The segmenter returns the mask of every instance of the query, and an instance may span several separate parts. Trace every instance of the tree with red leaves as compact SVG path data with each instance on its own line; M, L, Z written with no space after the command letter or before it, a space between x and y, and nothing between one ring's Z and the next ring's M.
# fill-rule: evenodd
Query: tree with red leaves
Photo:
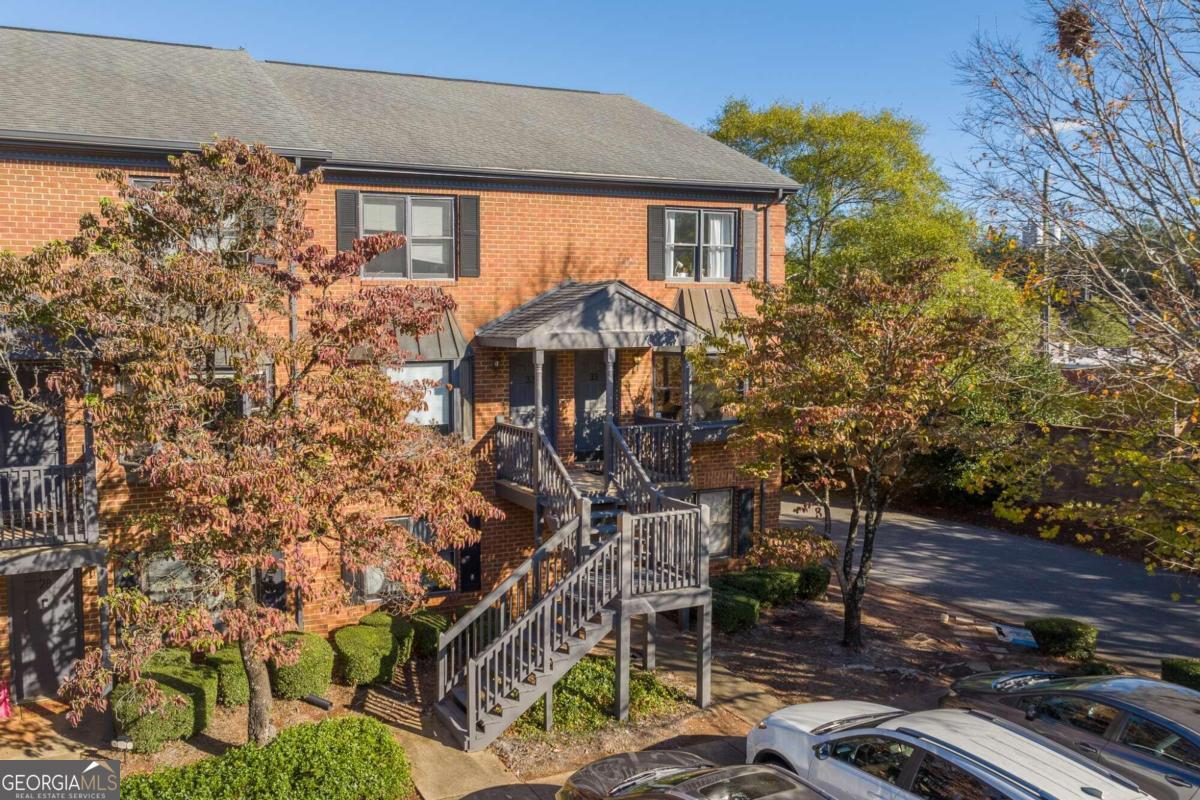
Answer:
M437 553L478 539L468 520L498 513L474 490L475 461L462 441L408 421L424 404L426 385L395 383L387 375L407 359L396 339L433 330L453 302L435 289L390 285L357 286L354 281L365 261L404 242L392 234L358 240L351 251L329 254L305 225L306 198L319 180L262 146L222 140L173 159L173 176L152 186L132 184L117 170L102 174L116 186L118 200L103 202L99 214L85 216L73 241L51 243L24 259L7 258L4 272L25 276L46 302L26 318L55 334L60 344L59 391L80 396L108 453L139 454L143 478L162 495L158 510L142 517L138 538L113 543L138 554L134 565L165 555L185 564L198 585L192 595L167 603L148 603L138 592L119 591L109 600L121 632L110 664L97 653L87 653L61 689L74 717L106 705L105 687L114 681L156 699L141 670L154 651L168 644L207 651L226 641L238 645L250 681L249 740L264 745L275 736L267 661L296 658L276 635L290 628L289 616L258 601L259 578L281 571L301 602L346 603L349 589L328 575L379 567L410 603L420 602L423 579L447 580L450 567ZM432 534L425 541L394 521L398 516L424 520Z

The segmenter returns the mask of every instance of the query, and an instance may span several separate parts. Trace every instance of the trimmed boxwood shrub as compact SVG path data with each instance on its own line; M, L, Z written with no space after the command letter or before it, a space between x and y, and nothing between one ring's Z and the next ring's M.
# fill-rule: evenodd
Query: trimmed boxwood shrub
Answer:
M1176 657L1162 659L1161 666L1161 676L1163 680L1178 684L1182 686L1200 691L1200 659Z
M1060 656L1080 661L1089 661L1094 659L1098 636L1098 632L1095 627L1077 620L1061 617L1047 617L1025 621L1025 627L1031 632L1039 650L1047 655Z
M360 619L359 624L372 626L389 628L397 642L396 665L408 663L412 656L414 637L414 629L410 622L401 617L389 614L383 611L376 611L366 615Z
M397 643L389 628L361 624L342 627L334 631L332 638L335 655L335 671L341 681L348 685L355 686L389 682L396 665Z
M218 693L218 675L214 668L206 664L193 664L188 650L171 648L156 653L148 659L143 671L143 677L153 680L161 687L167 701L162 706L146 714L141 713L144 697L127 684L117 686L113 692L113 715L117 733L131 738L135 751L152 753L158 751L165 742L189 737L201 733L213 719Z
M206 662L217 671L218 685L217 702L224 706L240 706L249 702L249 683L239 647L235 645L226 645L206 657Z
M433 657L437 655L440 634L450 627L451 621L448 617L428 609L415 612L409 619L414 632L414 642L416 654L420 657L425 658Z
M795 601L799 582L799 574L794 571L778 568L755 568L741 572L730 573L717 578L712 584L718 588L751 596L765 604L777 606L788 605Z
M126 776L121 783L121 796L127 800L169 800L176 797L191 800L224 800L231 797L258 800L396 800L414 795L410 766L404 752L385 725L372 718L354 716L295 726L281 732L273 743L263 748L247 745L232 748L223 754L182 767L164 768L151 773Z
M750 629L758 625L761 605L755 597L734 591L725 589L714 591L712 604L713 624L721 631L727 634L731 634Z
M311 694L321 696L328 690L333 670L334 654L332 647L326 639L316 634L292 632L281 635L287 641L300 640L300 659L290 666L276 665L274 661L268 662L271 683L275 696L286 699L299 699Z
M828 589L831 578L829 569L824 564L810 564L801 568L798 573L798 583L796 599L801 602L807 602L824 598Z

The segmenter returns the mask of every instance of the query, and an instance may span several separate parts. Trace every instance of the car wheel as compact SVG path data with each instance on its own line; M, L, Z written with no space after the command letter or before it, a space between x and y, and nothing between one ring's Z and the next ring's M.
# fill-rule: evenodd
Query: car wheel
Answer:
M783 758L771 753L762 753L756 757L754 763L766 765L775 766L790 772L795 773L793 767Z

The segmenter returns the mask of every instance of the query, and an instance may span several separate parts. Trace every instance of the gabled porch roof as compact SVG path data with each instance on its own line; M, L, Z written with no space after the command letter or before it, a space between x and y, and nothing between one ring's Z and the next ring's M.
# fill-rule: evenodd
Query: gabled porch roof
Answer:
M660 304L620 280L586 283L566 282L532 299L481 327L477 332L477 341L484 346L504 348L554 350L690 346L703 340L705 331L676 312Z

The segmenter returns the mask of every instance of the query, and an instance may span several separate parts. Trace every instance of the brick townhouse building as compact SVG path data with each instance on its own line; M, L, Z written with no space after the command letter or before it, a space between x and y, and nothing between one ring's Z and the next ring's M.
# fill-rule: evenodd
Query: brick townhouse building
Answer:
M366 264L360 282L409 281L440 287L458 305L433 335L396 344L418 355L396 379L439 379L419 420L467 440L480 458L478 487L505 515L484 525L478 545L445 555L457 564L458 581L432 590L433 603L495 605L500 593L529 580L530 555L570 523L592 543L573 553L578 562L640 513L702 522L705 527L666 529L673 553L702 532L713 567L742 553L752 531L778 522L780 485L740 474L725 441L732 424L701 386L694 386L682 351L734 315L754 312L748 281L784 281L785 200L795 186L778 173L624 95L259 61L242 51L0 27L0 247L19 253L76 230L78 219L113 191L96 178L99 168L119 166L135 181L167 175L167 157L219 135L264 142L304 170L321 168L322 180L308 202L309 223L324 246L345 248L358 236L383 231L405 232L409 243ZM0 672L17 700L49 694L84 645L103 636L98 597L123 577L110 568L132 516L155 500L130 466L95 458L88 430L73 417L19 422L0 410ZM383 591L380 575L342 576L332 564L329 574L353 582L360 607L300 609L281 591L303 629L322 632L357 618ZM164 561L139 578L150 595L186 589L186 571ZM690 596L655 608L683 607L708 590L698 566L657 576ZM463 674L452 653L442 666L447 690ZM639 543L637 559L654 549Z

